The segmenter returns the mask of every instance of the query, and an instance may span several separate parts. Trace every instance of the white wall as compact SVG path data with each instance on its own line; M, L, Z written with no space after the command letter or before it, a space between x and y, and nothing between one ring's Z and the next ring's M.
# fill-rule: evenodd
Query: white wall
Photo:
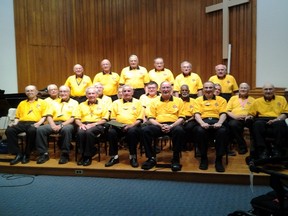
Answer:
M287 11L288 5L288 0L277 0L273 1L269 0L257 0L257 39L256 50L257 54L256 59L256 87L262 87L264 83L269 82L273 83L275 86L288 88L288 15ZM13 7L13 0L1 0L0 15L0 66L1 64L0 73L0 89L5 89L7 93L14 93L18 92L17 83L17 73L16 62L15 41L14 20Z
M288 14L287 10L288 6L288 0L257 0L257 47L256 51L257 55L256 60L256 86L261 87L267 82L271 83L278 87L283 87L288 88Z
M13 0L1 0L0 13L0 71L0 89L4 89L6 93L18 93L17 77L16 56L15 44L14 15L13 4Z

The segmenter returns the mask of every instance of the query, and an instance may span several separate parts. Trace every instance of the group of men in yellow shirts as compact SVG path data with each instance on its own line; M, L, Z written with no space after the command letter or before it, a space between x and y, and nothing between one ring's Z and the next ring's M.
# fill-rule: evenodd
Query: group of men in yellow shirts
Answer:
M76 75L69 76L64 85L59 88L59 96L55 85L48 85L48 90L50 97L44 100L37 97L37 90L35 86L27 86L25 90L28 100L22 101L17 108L16 121L6 131L10 153L17 154L10 164L29 163L31 150L36 146L39 156L36 163L41 164L49 160L48 147L48 136L53 133L59 133L61 140L61 153L59 164L66 164L69 160L70 143L76 130L76 141L80 148L81 158L76 164L87 166L92 163L92 157L95 153L95 143L100 135L107 135L110 159L104 166L108 167L119 163L118 148L118 142L121 137L125 137L129 150L130 163L132 167L138 167L137 152L137 146L139 142L144 146L147 159L142 165L142 169L147 170L153 168L156 164L156 156L152 147L153 139L165 135L170 135L173 145L173 156L171 164L172 171L181 171L180 153L187 140L197 143L200 150L201 160L198 168L204 170L208 169L208 160L207 156L208 144L211 140L215 143L216 155L215 168L218 173L226 171L221 161L230 136L237 141L239 154L245 154L248 150L243 135L243 127L249 127L254 140L254 145L258 157L262 158L279 156L284 142L283 135L287 129L285 122L288 114L287 102L284 97L274 95L274 86L266 83L263 88L264 96L256 100L248 95L250 86L246 83L241 83L238 95L238 86L233 76L226 73L226 65L216 65L216 74L203 84L198 74L192 72L192 64L186 61L181 63L182 73L174 79L172 72L164 67L164 62L162 58L155 58L154 63L155 68L148 73L146 69L140 65L137 55L130 55L129 60L130 66L123 69L120 75L111 71L111 63L105 58L101 63L102 71L94 76L93 85L90 78L84 74L83 66L76 64L73 69ZM263 141L268 126L272 128L276 140L275 145L270 154ZM17 134L24 131L27 135L27 143L25 153L21 152L17 143ZM214 83L221 83L223 97L214 95ZM120 124L107 126L107 121L114 120ZM120 84L122 92L120 99L118 89ZM254 123L248 123L253 117ZM47 124L43 124L46 119Z

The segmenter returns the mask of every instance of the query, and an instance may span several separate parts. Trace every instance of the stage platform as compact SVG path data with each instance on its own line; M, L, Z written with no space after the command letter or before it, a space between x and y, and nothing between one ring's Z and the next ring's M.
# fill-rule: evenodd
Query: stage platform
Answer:
M194 150L190 151L182 152L181 163L183 166L181 172L172 172L170 168L154 168L148 171L141 170L141 165L146 159L145 155L138 155L138 161L140 165L138 168L132 168L129 163L128 154L128 149L123 149L119 150L120 163L110 167L105 167L105 163L110 159L105 153L104 148L102 149L100 162L98 162L98 155L95 156L91 165L86 167L77 165L75 161L75 155L74 150L71 151L70 156L70 160L67 164L59 165L58 162L60 155L60 149L53 153L53 147L50 147L50 160L43 164L36 164L37 155L31 155L31 161L27 164L19 164L11 166L8 161L15 156L7 154L0 154L0 173L7 173L20 174L43 175L78 176L106 177L113 178L146 179L155 179L181 181L213 183L236 184L250 184L250 172L248 167L245 162L245 159L248 155L248 153L244 155L229 156L229 161L227 165L225 163L225 157L223 157L223 164L225 164L226 171L223 173L217 173L214 166L215 154L215 149L209 149L209 168L205 171L198 169L200 158L195 158ZM165 147L157 157L157 163L169 163L172 156L172 151ZM253 180L254 184L269 185L269 176L265 174L254 174Z

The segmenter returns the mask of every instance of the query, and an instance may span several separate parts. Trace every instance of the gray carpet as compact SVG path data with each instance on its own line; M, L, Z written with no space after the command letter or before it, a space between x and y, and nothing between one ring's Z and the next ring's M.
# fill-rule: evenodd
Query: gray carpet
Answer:
M37 215L41 216L50 215L123 215L163 215L167 216L188 215L202 216L209 215L217 215L221 216L226 215L237 210L251 210L250 201L253 197L260 195L272 190L267 186L254 186L254 193L252 193L249 186L245 185L233 185L213 184L152 180L130 179L121 179L86 177L33 176L1 174L0 181L0 216L24 215Z

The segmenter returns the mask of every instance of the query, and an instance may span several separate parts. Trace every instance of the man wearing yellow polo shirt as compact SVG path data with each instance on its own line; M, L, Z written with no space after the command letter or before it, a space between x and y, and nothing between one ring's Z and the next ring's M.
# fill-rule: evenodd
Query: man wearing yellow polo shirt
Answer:
M119 80L120 78L118 74L114 72L111 71L111 64L109 60L108 59L104 59L101 63L102 72L97 73L94 78L93 82L93 86L94 85L99 82L103 85L104 89L103 93L111 98L113 101L117 99L117 93L119 84Z
M202 95L202 90L203 86L202 81L199 75L193 72L192 71L192 65L190 62L186 61L185 61L181 63L181 69L182 73L177 76L176 76L174 84L174 91L176 96L179 96L180 88L183 84L185 84L189 86L190 92L190 97L195 98Z
M75 99L76 100L80 103L86 100L85 92L87 87L92 86L92 82L90 77L84 74L84 69L82 65L78 64L76 64L75 66L74 64L73 70L75 74L68 77L64 85L68 86L70 88L71 94L71 98Z
M185 118L183 101L180 98L172 96L172 86L169 82L165 81L160 86L161 97L160 95L152 101L150 105L150 111L148 117L150 124L142 128L142 139L141 141L145 149L145 153L148 160L142 164L142 169L148 170L156 166L156 162L155 153L152 149L152 143L155 138L165 135L168 135L172 137L173 149L173 157L172 161L171 166L172 171L180 171L181 169L180 158L181 146L184 142L185 132L182 126L182 124Z
M251 105L254 101L255 99L249 95L250 86L246 83L241 83L239 86L239 95L232 96L228 102L227 107L228 123L231 135L233 140L233 137L236 141L238 145L238 153L240 154L244 154L248 152L247 145L245 140L243 136L244 127L245 127L249 128L251 135L251 121L247 121L245 120L248 114L249 109Z
M149 81L149 76L146 68L141 66L139 66L139 60L137 56L132 54L129 58L129 64L131 65L122 69L120 77L120 82L119 80L120 85L127 85L131 86L134 90L133 98L139 99L141 95L145 93L145 86L150 80Z
M69 87L65 86L61 86L59 89L59 98L54 102L53 106L50 106L46 114L47 118L49 124L44 125L38 128L36 138L36 146L38 151L40 155L37 161L37 164L42 164L49 160L48 149L48 135L55 133L59 133L61 136L61 154L59 164L64 164L68 162L69 158L70 146L74 129L74 125L73 125L75 113L78 105L78 102L70 97L70 91Z
M228 141L228 133L227 129L224 125L224 121L226 120L226 109L227 103L225 99L220 96L214 96L214 83L209 81L204 83L203 88L203 96L197 98L194 108L195 114L195 120L199 123L195 127L193 131L196 137L195 137L200 150L201 156L201 161L198 169L204 170L208 170L208 159L207 155L208 149L208 144L212 139L215 143L216 156L215 167L217 172L224 172L225 170L222 163L222 158L225 152L225 147Z
M257 98L251 105L246 119L253 119L252 131L254 152L251 152L252 156L258 157L260 159L266 159L270 157L281 157L283 148L285 144L285 139L287 132L287 126L285 120L288 115L288 107L287 102L284 96L275 95L275 87L270 83L266 83L263 87L263 97ZM267 136L274 138L273 146L267 146L265 140Z
M8 146L8 151L13 154L16 154L15 158L11 162L10 160L10 165L14 165L20 162L24 164L28 163L30 160L30 154L34 147L35 149L35 140L37 128L44 123L45 119L46 119L45 114L47 106L47 103L43 100L37 97L38 91L35 85L29 85L25 87L25 93L28 99L21 101L17 108L16 112L15 121L6 129L5 133L7 138ZM17 135L23 132L26 132L26 145L24 155L21 151L18 144L18 139Z
M130 156L129 157L130 161L130 165L135 168L139 166L137 159L137 146L140 140L141 124L143 122L144 110L139 100L132 97L133 93L133 87L126 85L124 85L122 91L122 96L124 97L113 102L111 112L111 120L115 120L118 122L123 124L123 127L119 127L113 126L108 130L107 138L109 143L109 154L111 157L109 161L104 165L107 167L113 166L115 164L119 163L118 148L118 142L120 138L125 136L129 149Z
M229 101L229 100L234 94L238 94L238 85L235 79L232 75L228 74L227 73L226 66L222 64L220 64L215 67L216 75L211 76L209 79L209 81L213 82L214 84L216 83L221 85L221 96L227 100L225 101Z
M160 87L160 84L165 81L167 81L171 83L173 86L174 80L174 76L170 69L165 68L164 63L164 62L163 58L159 57L154 59L154 66L155 68L149 71L149 75L150 81L153 81L157 83L158 87Z
M109 111L103 106L99 102L97 95L97 91L95 87L88 87L86 90L86 94L87 100L79 105L75 117L75 122L78 127L76 138L76 140L80 147L80 152L82 155L81 159L77 163L77 165L89 166L92 162L92 157L96 151L95 147L95 143L96 143L99 136L104 133L104 125L109 118Z

